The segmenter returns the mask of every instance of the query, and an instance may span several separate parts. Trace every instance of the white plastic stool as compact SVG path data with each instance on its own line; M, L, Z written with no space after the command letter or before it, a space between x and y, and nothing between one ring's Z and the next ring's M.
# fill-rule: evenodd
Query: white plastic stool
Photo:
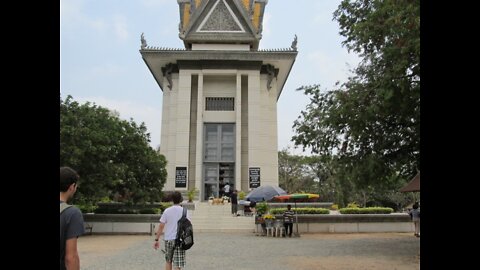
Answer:
M276 228L272 227L266 227L266 233L267 231L266 235L268 238L269 234L269 230L271 232L271 236L274 237L274 231L275 233L274 229Z
M281 236L284 231L285 233L285 226L284 228L282 220L277 219L274 223L275 232L275 236L278 237L280 237Z
M270 231L273 238L275 230L274 227L274 225L272 220L265 220L266 230L267 234L265 235L268 237Z
M279 227L275 227L275 236L277 237L281 237L285 232L285 227L283 226Z

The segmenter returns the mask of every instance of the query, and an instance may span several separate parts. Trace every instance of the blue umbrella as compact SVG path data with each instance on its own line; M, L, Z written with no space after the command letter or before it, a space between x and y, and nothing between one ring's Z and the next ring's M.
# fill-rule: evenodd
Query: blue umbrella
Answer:
M247 194L246 198L250 201L258 202L261 201L267 201L271 200L274 196L282 195L286 195L288 193L281 188L277 186L271 186L267 185L265 186L261 186L252 190L251 192Z

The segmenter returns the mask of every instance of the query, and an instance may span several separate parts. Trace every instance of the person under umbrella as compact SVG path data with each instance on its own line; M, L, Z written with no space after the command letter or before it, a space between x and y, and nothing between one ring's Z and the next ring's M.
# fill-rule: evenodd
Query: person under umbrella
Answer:
M318 194L306 193L293 193L295 194L279 195L275 196L272 198L283 201L284 200L293 199L295 204L295 216L296 222L295 220L296 226L296 232L295 236L299 236L300 235L298 231L298 218L297 207L296 205L297 199L306 199L319 198L319 196Z
M283 217L284 221L283 221L285 229L285 236L287 236L287 234L290 238L292 236L293 226L293 219L295 212L291 210L291 206L289 203L287 206L287 210L283 213Z
M274 196L281 195L286 195L287 193L281 188L277 186L273 186L267 185L265 186L261 186L252 190L252 191L247 194L246 199L252 201L258 202L263 201L270 201Z

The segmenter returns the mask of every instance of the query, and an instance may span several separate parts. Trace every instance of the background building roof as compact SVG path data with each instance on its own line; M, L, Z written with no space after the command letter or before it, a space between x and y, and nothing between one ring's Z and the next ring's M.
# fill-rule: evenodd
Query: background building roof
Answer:
M420 191L420 172L417 173L417 174L407 185L400 189L400 192L411 192Z

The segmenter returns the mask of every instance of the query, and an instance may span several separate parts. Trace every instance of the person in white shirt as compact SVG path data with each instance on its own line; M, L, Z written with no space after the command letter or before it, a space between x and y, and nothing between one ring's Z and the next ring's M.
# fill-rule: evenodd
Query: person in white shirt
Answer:
M225 195L226 196L230 197L230 187L229 183L226 183L224 187L224 191Z
M179 205L183 200L182 196L179 191L172 192L172 197L174 205L166 209L162 214L160 220L160 224L157 231L155 239L154 248L156 250L160 247L159 238L163 231L164 234L163 238L165 245L165 250L166 270L172 270L172 265L178 270L185 267L186 262L185 257L185 250L175 246L175 242L177 231L177 226L178 220L182 217L183 211L183 207ZM189 211L187 211L187 217L191 222Z

